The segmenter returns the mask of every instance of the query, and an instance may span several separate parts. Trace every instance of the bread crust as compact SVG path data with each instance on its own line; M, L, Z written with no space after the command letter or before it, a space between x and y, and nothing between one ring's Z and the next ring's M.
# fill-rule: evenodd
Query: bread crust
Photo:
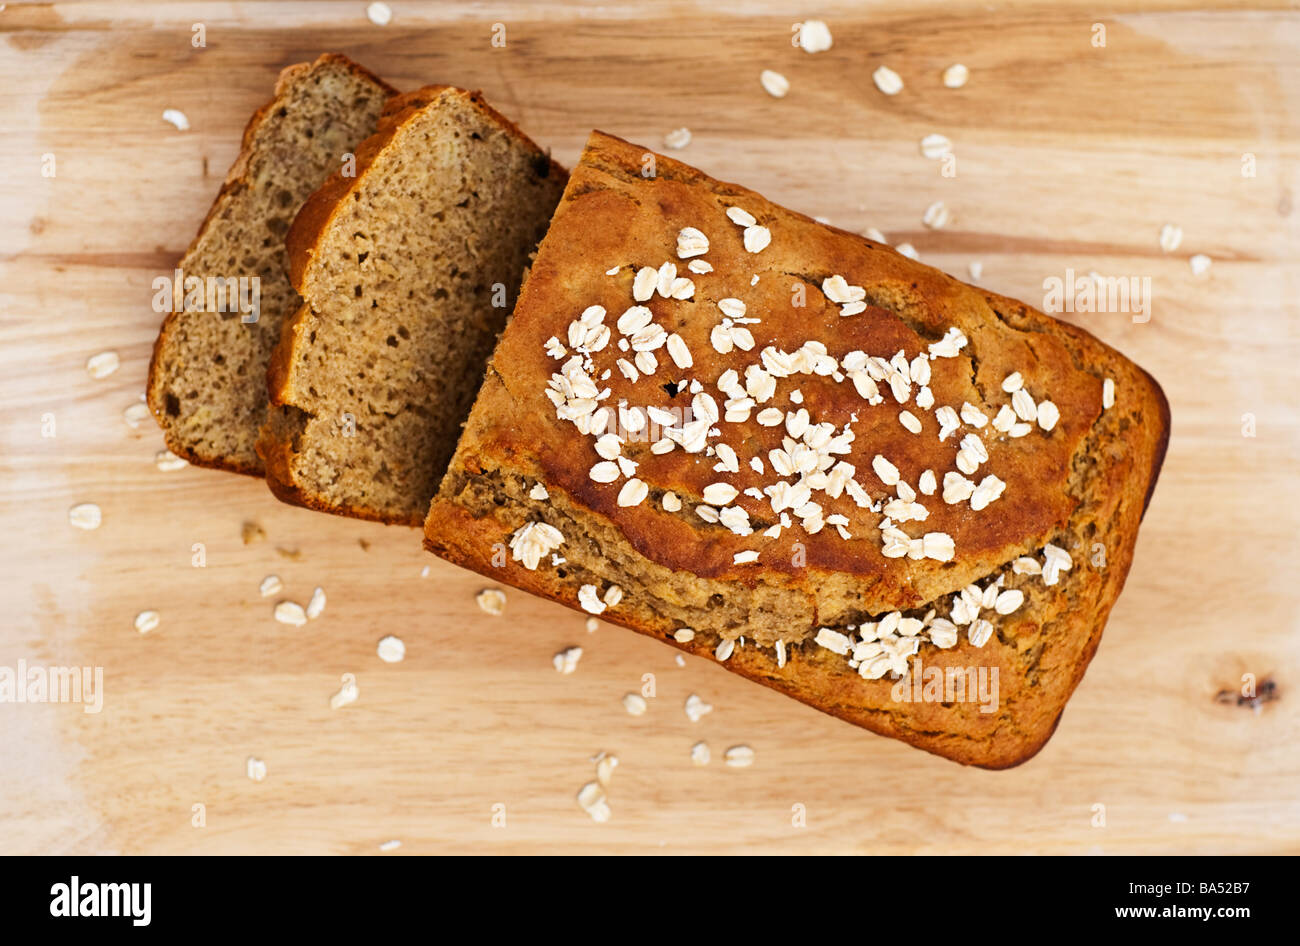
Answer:
M643 562L744 594L765 583L807 595L815 627L817 593L828 582L858 582L869 614L933 601L944 572L927 564L895 559L883 569L860 549L852 554L830 536L831 551L815 553L817 537L800 537L808 546L807 564L795 571L773 563L734 569L729 561L738 544L650 504L622 510L585 474L594 458L541 393L556 362L531 354L549 334L564 338L568 320L597 299L577 268L610 264L598 239L574 249L575 234L594 234L609 225L599 214L613 212L627 193L670 215L656 241L690 221L671 215L692 204L682 195L701 191L788 227L791 240L826 254L828 271L851 273L869 265L874 280L916 290L921 305L906 317L939 334L950 320L988 321L1010 340L1060 364L1051 375L1063 414L1056 433L1038 442L1020 472L1034 509L1003 507L1015 517L963 532L979 550L975 581L1062 535L1085 544L1097 537L1106 544L1104 568L1078 561L1055 593L1000 621L997 636L977 650L965 639L949 650L928 649L920 655L927 666L981 665L999 668L1003 699L996 715L982 716L969 706L891 701L892 680L863 680L842 657L810 643L797 648L783 668L766 648L738 647L722 666L839 718L964 764L999 769L1023 763L1045 745L1097 648L1108 614L1124 585L1141 521L1167 449L1170 418L1166 395L1150 375L1081 328L1051 318L1014 300L970 287L882 246L771 205L759 196L658 155L659 177L683 184L636 197L638 161L646 150L596 131L574 173L492 365L425 527L425 547L451 562L579 610L575 592L580 583L612 581L601 562ZM689 644L673 640L681 624L652 588L644 595L626 588L623 601L601 617L708 658L719 638L699 633ZM530 571L501 552L513 530L540 517L566 535L566 565ZM663 467L683 496L696 496L701 483L716 478L709 463L700 471ZM1101 372L1115 377L1130 424L1100 409ZM1067 490L1076 460L1084 465L1087 499L1067 494L1062 505L1050 493ZM550 493L546 508L531 510L523 499L533 482L541 482ZM710 382L708 351L692 345L697 370L685 372ZM908 448L887 429L872 429L895 449ZM1000 373L999 351L978 354ZM1034 493L1028 483L1043 478L1051 487ZM1088 448L1101 429L1114 438ZM873 332L888 332L884 319L866 325Z
M228 172L219 191L197 229L194 237L178 262L178 267L195 250L230 194L248 185L247 169L256 135L267 118L278 106L296 81L317 67L331 63L377 85L391 95L397 95L397 90L354 61L339 53L327 52L314 61L294 64L283 69L278 76L271 99L254 111L243 129L240 151ZM261 465L243 462L235 457L200 452L177 438L170 426L165 422L164 363L182 312L173 311L166 313L152 349L146 384L146 402L163 431L167 448L193 465L258 477L264 476Z
M291 285L303 295L307 274L323 238L333 224L333 220L355 189L362 186L376 161L406 124L416 119L428 105L445 92L461 96L517 141L532 149L537 147L515 124L485 102L482 93L444 84L433 84L394 97L386 104L375 133L356 148L355 175L345 176L340 168L302 205L286 237ZM382 510L325 502L306 488L295 477L292 460L295 451L292 443L268 418L255 447L266 465L265 476L273 494L287 503L350 517L420 528L423 516L407 518L389 515ZM310 307L305 304L282 325L280 340L274 349L267 370L268 393L272 411L292 405L293 367L304 351L303 327L310 315ZM565 170L547 155L548 174L565 175Z

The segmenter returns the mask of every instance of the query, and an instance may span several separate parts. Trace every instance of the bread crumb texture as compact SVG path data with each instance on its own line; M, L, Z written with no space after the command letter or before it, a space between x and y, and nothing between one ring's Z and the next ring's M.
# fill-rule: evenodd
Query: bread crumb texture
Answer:
M513 305L523 273L564 187L565 173L475 92L432 86L395 98L384 111L377 133L358 148L356 177L335 175L307 203L288 236L291 275L304 303L285 328L268 374L272 408L259 443L271 487L281 499L334 513L419 526L446 466L497 337Z
M291 66L280 75L273 99L254 114L244 133L242 149L192 244L178 263L180 286L172 272L171 311L166 315L152 357L147 388L148 404L163 430L169 450L192 463L255 475L264 471L254 446L267 412L266 370L284 320L298 308L299 299L289 282L284 238L301 205L376 126L382 107L394 90L342 55L325 54L313 62ZM244 321L251 313L239 311L239 281L245 288L243 301L257 300L256 320ZM191 292L190 279L202 280L200 292Z

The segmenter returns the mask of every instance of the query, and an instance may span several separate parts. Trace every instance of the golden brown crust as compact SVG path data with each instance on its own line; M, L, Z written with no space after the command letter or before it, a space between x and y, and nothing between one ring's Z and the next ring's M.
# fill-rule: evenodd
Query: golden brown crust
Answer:
M1034 554L1048 541L1075 547L1075 567L1054 590L1014 578L1033 602L999 623L996 636L983 647L928 648L921 655L928 667L997 667L1002 700L995 714L970 706L891 700L892 681L866 681L840 656L805 641L779 669L769 648L740 647L723 666L840 718L966 764L1000 769L1026 761L1045 744L1090 660L1130 566L1138 527L1168 442L1169 410L1164 394L1148 374L1088 333L1005 297L980 291L855 235L826 227L659 155L656 182L638 180L643 149L596 132L574 172L426 523L426 548L456 563L575 608L577 584L605 579L600 562L643 562L743 591L766 585L807 598L814 627L826 585L856 583L865 614L923 605L959 586L989 577L1019 555ZM703 484L718 479L711 463L693 463L679 449L662 462L637 452L647 482L679 491L687 508L675 517L651 501L626 510L586 474L596 457L541 393L558 364L541 351L546 337L566 338L566 326L587 304L603 304L615 319L629 303L623 278L602 275L610 264L658 265L679 228L703 220L712 245L707 257L722 275L750 264L763 274L756 291L763 340L791 350L808 337L878 353L916 346L958 324L973 338L969 385L934 375L939 405L999 390L1001 379L1024 364L1040 398L1049 393L1062 411L1052 435L1038 433L989 465L1011 485L993 516L973 517L933 502L930 513L958 539L958 563L949 568L906 559L881 561L877 544L844 542L832 533L798 537L808 556L797 569L783 556L762 554L761 566L733 567L733 552L753 545L687 515ZM761 288L784 273L817 284L830 272L862 276L874 290L887 291L892 309L845 318L810 307L790 318L780 309L788 284L765 296ZM561 529L570 549L599 533L606 542L561 566L529 570L500 552L513 530L538 517ZM651 587L644 595L625 588L625 599L602 617L707 657L719 638L703 634L684 646L671 639L678 622ZM711 202L742 207L772 226L775 258L756 260L728 247L728 225L706 216ZM696 362L692 371L668 369L656 381L697 376L710 388L722 364L690 322L716 323L716 314L676 318L672 307L652 302L657 318L685 337ZM929 443L867 418L858 433L914 471L935 462ZM806 402L831 412L844 404L800 376ZM543 482L551 496L540 513L521 501L532 482ZM1101 411L1102 378L1112 376L1120 393L1116 409ZM600 382L637 405L616 376ZM1098 543L1105 547L1100 566L1091 558Z
M326 64L333 64L371 82L395 96L398 91L360 65L340 53L324 53L312 63L298 63L284 68L278 76L271 99L253 112L245 126L241 139L240 151L228 172L219 191L197 229L194 237L180 259L184 260L196 249L209 226L221 209L228 194L248 185L246 174L254 141L258 130L296 80L313 69ZM146 385L146 400L155 418L161 418L165 410L163 391L165 384L162 363L182 312L174 311L166 314L152 350ZM194 465L259 477L264 474L261 466L241 461L238 457L200 453L176 437L169 426L161 424L168 449Z

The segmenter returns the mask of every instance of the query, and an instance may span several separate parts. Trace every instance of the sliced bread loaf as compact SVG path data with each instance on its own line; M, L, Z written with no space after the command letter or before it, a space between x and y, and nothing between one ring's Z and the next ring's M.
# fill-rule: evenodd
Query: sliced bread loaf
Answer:
M154 348L147 387L148 402L165 435L169 449L193 463L254 475L263 473L254 443L266 416L266 367L284 321L300 304L287 276L284 236L302 203L375 129L383 104L396 91L341 54L324 54L314 62L291 66L280 74L273 100L257 111L246 126L241 151L191 246L178 264L181 278L173 280L169 309ZM238 291L243 280L242 308L225 290Z
M1131 564L1142 518L1164 456L1170 429L1169 404L1150 374L1088 333L1016 301L962 283L891 249L777 206L755 193L629 143L595 131L556 212L427 519L425 547L451 561L666 642L861 726L965 763L1000 769L1028 759L1047 741L1094 653Z
M436 85L396 98L387 106L376 135L359 146L357 176L334 175L303 207L287 238L291 278L305 303L285 326L267 376L272 407L258 444L272 491L282 500L330 512L392 523L421 524L479 386L488 356L509 313L531 252L541 238L566 183L566 173L477 93Z

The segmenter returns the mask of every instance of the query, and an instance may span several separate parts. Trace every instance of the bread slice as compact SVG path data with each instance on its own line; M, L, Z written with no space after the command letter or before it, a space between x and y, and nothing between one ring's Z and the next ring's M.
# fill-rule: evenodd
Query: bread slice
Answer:
M359 147L356 177L333 176L304 206L288 236L292 280L305 302L284 330L267 375L273 407L259 443L271 489L285 501L335 513L391 523L421 524L481 379L485 363L511 309L523 273L564 187L566 173L476 92L435 85L392 101L375 136Z
M183 278L245 280L244 302L258 301L256 312L197 294L186 311L178 292L154 347L147 386L148 403L165 434L169 449L193 463L259 476L264 468L254 446L267 411L266 368L284 320L300 303L287 278L284 236L300 206L374 129L384 103L396 91L341 54L324 54L314 62L290 66L280 74L273 99L253 115L244 132L242 148L197 235L177 267Z
M1131 563L1137 531L1163 459L1171 420L1162 390L1142 369L1086 332L1015 301L963 283L881 245L776 206L758 194L596 131L570 180L425 524L425 547L455 563L665 641L845 720L963 763L999 768L1023 762L1046 742L1091 658Z

